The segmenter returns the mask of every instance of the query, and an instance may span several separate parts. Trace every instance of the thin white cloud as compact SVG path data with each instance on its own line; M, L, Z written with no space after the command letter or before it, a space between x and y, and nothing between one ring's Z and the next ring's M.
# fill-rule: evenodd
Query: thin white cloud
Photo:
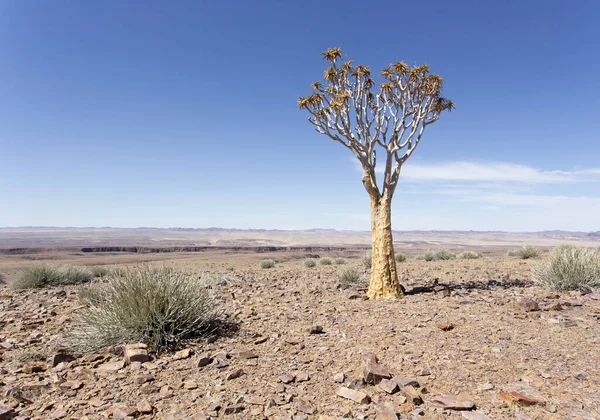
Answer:
M600 182L600 169L596 168L566 171L562 170L543 170L520 164L501 162L473 162L463 161L432 163L431 164L413 163L408 161L402 169L401 178L412 181L452 181L475 182L515 182L535 184L549 184L583 182ZM383 173L383 167L378 164L377 173Z

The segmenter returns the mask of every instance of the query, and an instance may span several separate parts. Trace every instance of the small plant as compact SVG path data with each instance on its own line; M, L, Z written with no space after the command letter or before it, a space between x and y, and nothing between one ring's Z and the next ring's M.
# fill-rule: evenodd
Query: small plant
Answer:
M451 260L456 258L456 254L453 253L449 251L442 249L435 251L435 259L438 260Z
M110 270L106 267L98 266L94 266L96 267L91 267L90 270L95 278L104 277L110 274Z
M346 260L342 258L339 258L335 259L335 264L338 265L342 265L346 264Z
M429 250L424 253L423 255L423 259L426 261L432 261L436 260L436 255L435 251Z
M266 259L261 261L260 262L260 267L263 269L269 269L274 267L276 262L270 259Z
M236 269L232 266L230 266L225 269L227 270L225 271L232 272Z
M420 254L416 256L413 258L416 260L425 260L425 254Z
M395 255L395 259L397 263L405 262L407 258L406 255L405 255L401 253L396 253Z
M157 350L169 348L177 345L183 340L200 336L211 332L217 317L215 304L208 291L193 277L170 268L146 268L124 271L122 275L111 275L106 282L91 284L82 288L79 294L79 299L86 307L75 317L77 328L67 335L63 344L78 351L87 352L97 351L109 346L133 343L144 343Z
M304 261L304 266L308 268L311 268L316 266L316 261L313 259L308 259Z
M340 273L339 278L340 283L344 285L363 285L368 283L368 279L360 273L354 268L347 268Z
M94 276L92 272L85 267L71 266L68 265L60 266L44 264L35 265L24 271L20 277L12 283L12 287L16 289L23 289L38 288L69 285L85 283L91 281Z
M3 273L1 271L0 274L0 284L4 284L5 282L5 278Z
M321 258L319 261L320 264L323 265L332 265L332 260L329 258Z
M228 275L224 275L211 273L205 273L200 276L200 283L201 285L212 289L218 286L226 286L238 283L239 279Z
M481 257L481 255L475 252L471 251L465 251L457 256L460 259L477 259Z
M522 248L517 250L512 250L508 252L508 256L516 257L522 259L527 259L536 258L541 255L541 250L533 245L526 245Z
M363 256L361 260L363 265L365 269L370 270L372 265L372 255L371 251L367 251Z
M554 248L549 254L543 262L536 264L533 268L533 280L540 285L554 290L563 291L576 290L589 291L600 287L600 253L592 249L575 247L571 245L561 245Z

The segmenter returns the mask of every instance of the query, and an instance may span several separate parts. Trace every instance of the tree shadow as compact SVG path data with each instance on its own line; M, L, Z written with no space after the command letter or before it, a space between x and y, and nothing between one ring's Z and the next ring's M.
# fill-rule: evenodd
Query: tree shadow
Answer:
M535 285L532 281L518 280L520 279L510 280L496 280L492 279L477 281L471 281L458 284L453 284L439 283L436 278L431 286L416 286L404 293L407 295L414 295L426 293L433 293L448 296L453 292L459 291L480 290L494 290L516 288L523 288Z

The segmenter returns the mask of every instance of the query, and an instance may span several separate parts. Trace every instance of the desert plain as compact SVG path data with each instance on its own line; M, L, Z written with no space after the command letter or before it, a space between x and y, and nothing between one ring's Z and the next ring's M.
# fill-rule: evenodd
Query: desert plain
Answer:
M365 298L365 285L342 285L339 275L349 267L368 274L361 260L369 245L369 232L311 231L255 231L216 229L90 229L14 228L0 230L0 270L6 279L0 288L0 419L100 419L111 418L198 419L414 419L600 419L600 293L554 292L532 283L532 267L543 258L521 259L507 256L507 251L531 243L544 251L563 242L598 248L600 240L598 233L395 232L395 251L408 257L397 265L406 293L402 299L372 301ZM78 285L30 290L15 290L9 286L26 268L39 263L67 264L94 267L134 267L144 265L173 267L200 278L209 274L220 279L211 289L228 330L217 336L184 342L179 348L163 352L150 352L143 360L126 363L120 347L84 355L59 348L60 337L72 327L73 315L83 308L77 298ZM481 258L428 261L414 258L427 250L442 248L457 253L469 250L482 254ZM343 264L304 266L305 259L343 259ZM265 270L258 264L265 259L275 260L275 266Z

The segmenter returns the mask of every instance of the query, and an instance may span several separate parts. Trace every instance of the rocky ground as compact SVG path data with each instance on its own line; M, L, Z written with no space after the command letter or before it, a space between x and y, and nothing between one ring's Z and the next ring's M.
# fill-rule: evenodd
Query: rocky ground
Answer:
M502 257L431 262L413 260L399 264L403 283L411 294L396 301L365 301L363 289L339 287L338 272L351 265L360 266L356 260L346 265L305 268L300 260L289 260L267 271L248 261L237 263L234 255L228 263L235 268L227 274L238 281L214 288L226 319L238 325L228 336L185 344L177 353L149 354L142 348L112 348L101 354L74 354L56 351L57 338L71 327L71 314L79 310L74 287L19 292L0 285L0 419L117 418L196 419L219 418L244 419L393 419L397 418L534 419L599 419L600 411L600 294L556 293L533 286L529 283L531 262ZM178 264L185 271L196 267L189 258Z

